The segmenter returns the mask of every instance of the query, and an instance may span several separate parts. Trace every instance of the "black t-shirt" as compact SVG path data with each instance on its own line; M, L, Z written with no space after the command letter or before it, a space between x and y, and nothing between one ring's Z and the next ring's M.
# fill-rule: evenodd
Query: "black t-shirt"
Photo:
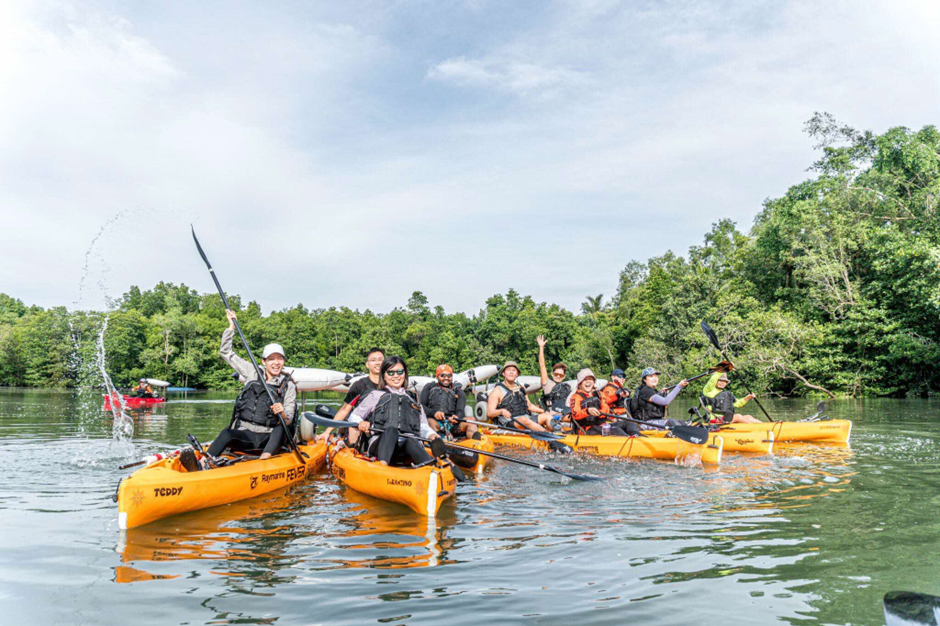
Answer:
M372 382L372 381L367 375L352 384L344 399L344 404L356 404L372 391L377 390L377 384Z

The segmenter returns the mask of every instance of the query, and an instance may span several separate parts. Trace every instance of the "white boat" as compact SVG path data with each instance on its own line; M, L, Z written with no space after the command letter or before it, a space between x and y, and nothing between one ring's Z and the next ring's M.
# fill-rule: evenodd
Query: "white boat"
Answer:
M284 370L290 373L297 386L297 390L301 392L331 390L344 383L351 382L350 375L339 371L315 368L297 368L285 367Z

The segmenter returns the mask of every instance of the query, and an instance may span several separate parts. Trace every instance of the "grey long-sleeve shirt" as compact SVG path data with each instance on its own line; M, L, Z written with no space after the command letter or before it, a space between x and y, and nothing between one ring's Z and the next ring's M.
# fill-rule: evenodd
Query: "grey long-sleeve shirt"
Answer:
M233 350L233 339L236 331L226 328L222 335L220 354L224 361L232 367L246 383L258 379L254 368L249 361L235 354ZM288 422L293 419L296 401L296 386L291 380L287 385L283 400L284 412ZM257 432L268 432L265 428L249 423L241 422L241 427ZM268 381L269 385L279 388L287 374L284 373Z

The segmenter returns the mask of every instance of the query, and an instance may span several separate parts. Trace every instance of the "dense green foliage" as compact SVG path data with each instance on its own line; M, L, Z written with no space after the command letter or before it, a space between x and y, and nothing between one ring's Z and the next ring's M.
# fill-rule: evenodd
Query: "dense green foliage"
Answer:
M460 369L514 358L527 373L536 373L536 334L548 336L547 359L564 361L576 369L587 365L606 375L614 365L623 366L634 379L645 365L658 366L669 380L698 373L718 358L698 326L707 318L759 389L783 395L817 393L859 396L929 393L939 389L940 328L940 132L929 126L915 132L899 127L880 135L840 126L827 114L817 114L806 126L822 154L812 167L813 177L789 189L783 197L767 200L748 235L723 219L683 258L670 252L645 263L631 262L621 271L617 294L605 304L602 296L588 296L579 315L510 291L490 298L478 315L447 314L416 291L405 307L383 314L338 308L307 310L301 305L263 317L256 302L244 306L233 296L247 337L256 347L275 340L285 344L290 364L353 371L362 370L365 350L374 345L404 356L414 373L429 373L442 361ZM233 384L218 354L219 337L226 324L218 295L201 295L186 286L161 283L148 292L132 287L108 316L104 339L108 370L119 385L144 375L172 380L174 384L218 388ZM0 385L87 385L89 372L76 364L94 363L95 341L106 315L31 307L0 293Z

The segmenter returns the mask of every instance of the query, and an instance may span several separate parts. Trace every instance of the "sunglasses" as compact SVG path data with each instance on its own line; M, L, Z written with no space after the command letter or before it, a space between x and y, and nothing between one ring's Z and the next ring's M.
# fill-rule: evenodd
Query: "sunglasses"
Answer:
M403 368L402 368L394 370L390 369L386 371L386 375L391 376L400 376L404 375L405 371Z
M452 379L454 375L450 374L442 374L438 377L440 378L447 379Z

